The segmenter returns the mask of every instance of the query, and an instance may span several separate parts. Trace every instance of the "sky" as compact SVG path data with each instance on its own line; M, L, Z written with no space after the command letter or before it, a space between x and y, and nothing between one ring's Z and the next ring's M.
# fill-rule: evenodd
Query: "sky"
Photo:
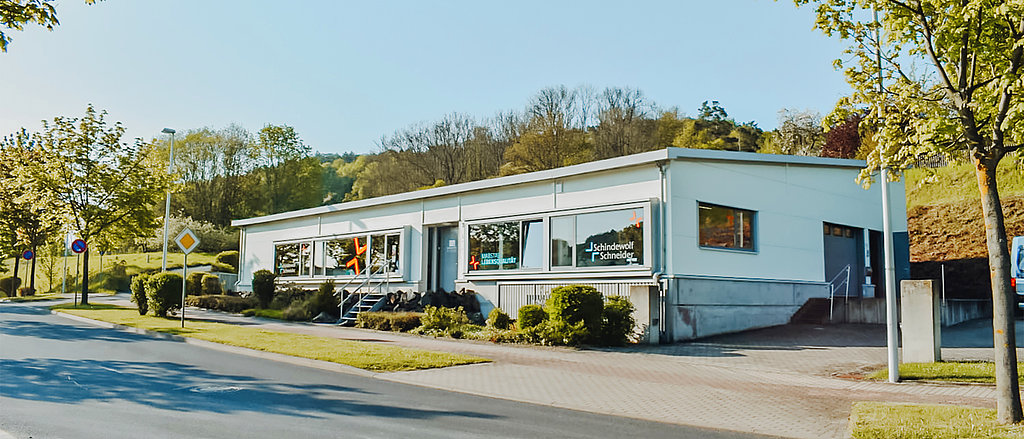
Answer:
M7 53L0 53L0 136L21 129L40 130L41 120L61 116L81 116L90 102L127 127L127 137L156 138L164 126L182 131L204 127L222 128L234 122L253 132L267 124L290 124L316 152L376 152L381 137L417 123L429 123L457 111L483 120L501 111L521 110L540 89L551 86L634 87L661 108L675 107L692 116L704 100L718 100L735 121L755 121L762 129L776 128L780 108L829 112L837 100L850 92L841 73L831 67L846 45L813 29L814 11L785 0L567 1L418 1L104 0L90 6L82 0L55 0L60 25L52 33L36 25L7 33L12 39Z

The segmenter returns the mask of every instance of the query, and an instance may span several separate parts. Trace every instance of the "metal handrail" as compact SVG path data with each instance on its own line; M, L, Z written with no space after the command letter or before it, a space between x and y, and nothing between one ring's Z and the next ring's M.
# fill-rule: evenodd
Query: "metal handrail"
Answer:
M379 289L385 282L389 282L389 275L382 278L378 284L369 291L362 293L358 292L370 283L374 276L384 273L386 275L389 264L393 260L385 260L376 271L366 270L366 275L355 289L353 294L357 294L361 296L358 300L362 301L362 296L372 293L375 289ZM360 277L357 275L344 284L341 288L336 288L335 293L341 299L339 305L339 320L344 318L344 304L345 298L343 294L346 288ZM370 263L371 268L373 265L374 259L371 258ZM379 258L377 262L381 262Z
M833 320L834 297L839 285L843 285L845 282L845 298L848 304L850 283L849 282L851 271L851 265L848 264L834 277L829 281L830 293L830 307L829 320ZM836 283L837 280L845 274L846 277L843 281Z

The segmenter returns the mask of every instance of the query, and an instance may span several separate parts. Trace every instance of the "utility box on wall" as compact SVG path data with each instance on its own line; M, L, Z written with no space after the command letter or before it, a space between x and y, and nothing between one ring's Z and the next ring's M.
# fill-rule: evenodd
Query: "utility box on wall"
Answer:
M903 357L903 362L910 363L925 363L941 361L941 331L940 296L938 282L931 280L902 280L900 289L901 301L901 322Z
M634 317L636 321L636 333L641 344L658 344L660 332L660 317L659 290L657 286L631 286L629 292L629 299L635 307Z

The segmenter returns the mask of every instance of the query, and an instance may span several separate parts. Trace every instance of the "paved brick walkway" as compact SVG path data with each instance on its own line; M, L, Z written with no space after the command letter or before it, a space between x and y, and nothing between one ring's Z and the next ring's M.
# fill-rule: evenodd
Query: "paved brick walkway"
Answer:
M681 424L799 438L845 438L851 403L862 400L951 404L994 407L994 387L905 383L897 384L837 378L832 374L861 370L885 364L884 328L866 325L847 325L830 327L788 326L665 346L641 346L618 349L576 349L501 345L484 342L448 340L325 325L280 322L188 308L188 317L257 326L261 328L475 355L493 359L494 363L429 370L375 374L380 379L591 412ZM943 355L948 359L990 359L991 349L975 347L943 347ZM95 300L125 303L124 295Z

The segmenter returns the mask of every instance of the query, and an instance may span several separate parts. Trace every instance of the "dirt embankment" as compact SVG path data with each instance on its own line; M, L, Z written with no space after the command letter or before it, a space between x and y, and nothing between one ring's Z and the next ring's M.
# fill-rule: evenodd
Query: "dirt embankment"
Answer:
M984 221L982 217L980 202L976 200L965 200L955 202L912 207L908 211L908 228L911 246L911 276L916 279L940 279L942 266L945 265L946 296L956 298L990 298L991 283L989 279L988 258ZM1002 197L1002 205L1008 237L1024 235L1024 195Z

